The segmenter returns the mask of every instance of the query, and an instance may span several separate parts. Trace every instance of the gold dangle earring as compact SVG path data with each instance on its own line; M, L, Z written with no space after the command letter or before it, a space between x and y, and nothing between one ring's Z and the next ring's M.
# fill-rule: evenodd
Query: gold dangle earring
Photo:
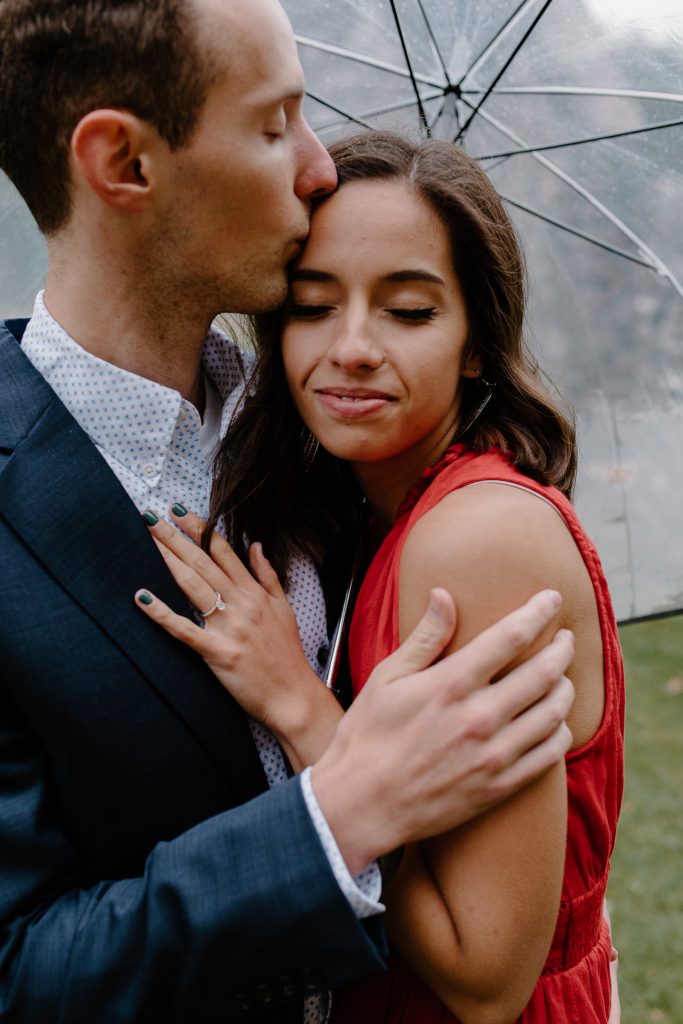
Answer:
M471 413L462 429L458 433L458 438L460 438L469 430L479 417L486 407L492 398L495 386L495 382L487 380L483 375L482 371L478 370L474 372L474 377L480 386L485 392L482 397L475 410Z
M319 448L319 441L307 427L303 426L301 433L301 439L302 445L301 454L304 465L304 472L308 472L313 464Z

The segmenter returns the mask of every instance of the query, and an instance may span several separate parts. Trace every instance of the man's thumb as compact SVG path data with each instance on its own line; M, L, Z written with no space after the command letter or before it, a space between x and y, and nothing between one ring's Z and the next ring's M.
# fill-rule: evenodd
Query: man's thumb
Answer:
M410 675L431 665L442 653L454 634L456 622L456 612L453 599L449 592L442 588L433 588L430 593L430 601L425 613L399 648L377 666L371 676L379 676L383 681L388 682Z

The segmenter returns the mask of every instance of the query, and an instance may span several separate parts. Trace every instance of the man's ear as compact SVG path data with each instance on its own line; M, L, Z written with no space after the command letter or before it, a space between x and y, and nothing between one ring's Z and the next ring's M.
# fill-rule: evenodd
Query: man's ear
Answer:
M131 212L141 212L149 207L155 179L153 153L160 140L151 126L129 112L113 109L98 109L87 114L80 120L73 133L71 141L71 156L75 167L98 197L108 205Z

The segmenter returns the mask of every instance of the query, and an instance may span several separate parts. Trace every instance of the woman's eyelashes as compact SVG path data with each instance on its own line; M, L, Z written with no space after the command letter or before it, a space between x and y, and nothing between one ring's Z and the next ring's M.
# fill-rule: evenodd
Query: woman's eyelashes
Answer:
M323 316L333 308L331 305L316 304L298 303L290 302L288 309L289 319L310 320L317 319Z
M391 317L405 323L423 323L434 319L437 314L437 308L433 306L425 307L418 307L407 306L403 307L390 307L385 310ZM290 319L311 320L321 318L336 308L331 304L293 303L289 305L288 311Z
M412 322L422 322L431 320L436 316L437 312L436 307L395 307L387 310L390 315L400 320Z

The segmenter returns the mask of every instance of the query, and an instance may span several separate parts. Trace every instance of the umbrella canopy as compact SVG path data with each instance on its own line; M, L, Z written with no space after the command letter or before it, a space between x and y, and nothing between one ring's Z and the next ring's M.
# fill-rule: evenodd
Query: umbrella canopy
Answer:
M683 250L679 226L683 213L683 7L678 0L319 0L283 0L298 37L308 85L307 116L325 141L358 125L393 126L456 139L479 158L508 202L526 248L531 280L530 341L541 362L577 410L581 453L577 506L602 555L620 620L683 610L683 457ZM44 274L45 247L28 213L10 183L0 175L0 315L29 313Z
M362 125L392 127L455 140L480 160L508 204L526 249L531 283L530 342L543 367L576 408L581 452L576 504L602 556L621 621L683 609L683 247L683 4L678 0L328 0L284 0L299 43L308 88L307 117L324 141Z

